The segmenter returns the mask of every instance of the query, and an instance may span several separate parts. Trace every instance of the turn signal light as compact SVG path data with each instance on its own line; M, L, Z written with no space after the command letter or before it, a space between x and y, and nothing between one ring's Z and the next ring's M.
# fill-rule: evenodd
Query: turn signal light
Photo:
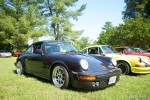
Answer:
M79 79L82 80L96 80L96 76L79 76Z

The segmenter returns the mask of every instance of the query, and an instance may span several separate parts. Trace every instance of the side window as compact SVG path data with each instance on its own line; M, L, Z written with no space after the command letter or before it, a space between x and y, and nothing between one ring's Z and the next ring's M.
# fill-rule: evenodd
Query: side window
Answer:
M122 54L124 51L123 49L119 48L118 48L114 50L118 51L117 52Z
M34 44L33 47L33 53L35 53L35 50L40 49L42 50L41 45L42 44Z
M83 54L87 54L87 49L86 49L82 51Z
M88 50L88 54L98 54L98 47L92 47L94 48L89 48Z
M33 46L30 46L26 51L25 53L33 53Z

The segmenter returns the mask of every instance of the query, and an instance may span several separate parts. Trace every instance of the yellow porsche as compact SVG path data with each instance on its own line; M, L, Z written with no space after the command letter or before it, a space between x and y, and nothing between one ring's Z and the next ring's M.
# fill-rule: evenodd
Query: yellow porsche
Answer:
M95 46L90 46L83 49L80 51L84 54L93 56L91 55L94 55L105 56L113 58L117 61L117 67L121 69L123 75L124 74L130 74L131 72L134 73L142 73L140 74L150 73L150 58L144 56L130 55L119 54L115 52L115 50L109 46L107 45L93 45Z

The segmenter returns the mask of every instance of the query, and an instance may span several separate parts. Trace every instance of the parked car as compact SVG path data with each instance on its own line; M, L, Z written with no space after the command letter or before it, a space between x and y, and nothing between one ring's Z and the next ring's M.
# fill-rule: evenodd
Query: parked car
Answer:
M142 53L148 53L146 51L141 48L133 48L135 52Z
M22 74L27 73L35 75L46 79L51 80L54 85L59 88L67 88L70 86L77 88L90 89L97 89L102 88L116 84L118 81L121 73L120 69L116 68L116 61L113 59L109 57L95 56L86 56L79 53L76 48L69 43L68 42L56 41L41 41L35 43L28 47L24 54L18 57L15 63L17 69L16 70L17 74Z
M146 56L150 58L150 53L147 53L135 52L134 49L128 46L118 46L120 47L115 47L115 50L118 51L119 51L123 54L129 55L133 55Z
M123 74L130 74L131 72L134 73L150 73L150 59L147 57L142 56L130 55L117 54L110 46L106 45L93 45L95 46L91 46L84 48L86 49L81 50L82 53L88 55L101 55L110 57L114 58L117 62L117 67L121 69Z
M9 52L5 50L0 50L0 57L12 57L12 54Z
M20 50L16 50L13 54L13 56L17 57L21 55L22 53L22 51Z
M148 53L146 51L141 48L133 48L135 52L140 53Z

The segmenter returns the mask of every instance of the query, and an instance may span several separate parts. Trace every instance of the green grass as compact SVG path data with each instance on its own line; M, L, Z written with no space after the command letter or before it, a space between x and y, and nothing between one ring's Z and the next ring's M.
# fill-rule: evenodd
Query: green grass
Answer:
M12 57L14 58L0 58L0 100L26 100L96 100L94 99L101 100L146 100L150 100L150 74L142 75L136 75L126 76L122 75L120 81L114 86L105 89L94 91L81 90L73 89L68 89L62 90L52 85L49 81L28 75L17 75L15 72L15 68L14 63L16 59L16 58Z

